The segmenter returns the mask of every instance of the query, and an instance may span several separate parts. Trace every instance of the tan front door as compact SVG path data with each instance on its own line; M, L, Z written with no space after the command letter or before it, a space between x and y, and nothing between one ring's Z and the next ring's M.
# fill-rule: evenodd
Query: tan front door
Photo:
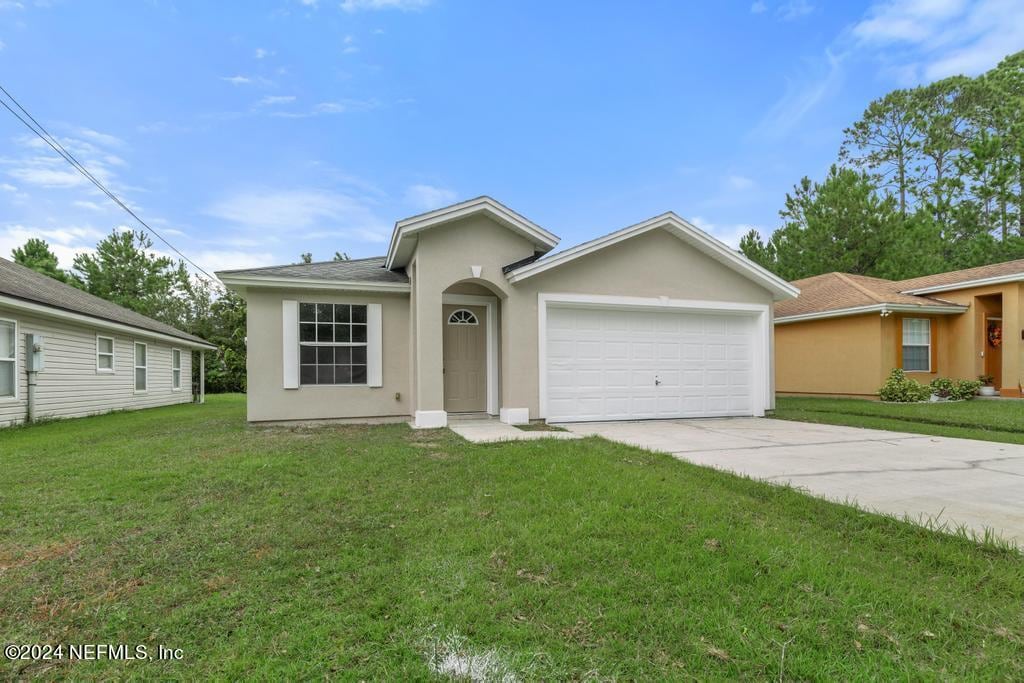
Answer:
M481 306L443 305L444 409L449 412L483 412L486 408L486 308Z

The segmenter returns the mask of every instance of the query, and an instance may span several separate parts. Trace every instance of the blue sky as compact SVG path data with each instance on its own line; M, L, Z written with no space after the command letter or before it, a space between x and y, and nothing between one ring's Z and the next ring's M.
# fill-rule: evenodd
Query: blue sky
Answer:
M0 81L81 160L190 257L209 270L294 261L302 251L327 260L337 249L358 257L382 254L395 219L487 193L560 236L565 247L671 209L733 245L751 225L770 234L787 190L805 174L819 179L835 159L843 128L855 120L870 100L892 89L959 73L978 74L1024 44L1024 4L1016 0L927 0L827 3L822 0L763 0L735 2L485 2L450 0L283 0L260 2L95 2L0 0ZM5 112L0 110L0 255L35 235L51 241L64 265L111 230L131 222Z

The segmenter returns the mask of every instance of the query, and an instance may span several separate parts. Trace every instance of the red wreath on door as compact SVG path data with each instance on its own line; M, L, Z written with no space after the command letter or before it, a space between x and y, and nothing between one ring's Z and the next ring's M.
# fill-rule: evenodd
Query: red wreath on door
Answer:
M1000 326L994 323L989 325L988 330L988 340L990 345L994 348L1000 348L1002 341L1002 330Z

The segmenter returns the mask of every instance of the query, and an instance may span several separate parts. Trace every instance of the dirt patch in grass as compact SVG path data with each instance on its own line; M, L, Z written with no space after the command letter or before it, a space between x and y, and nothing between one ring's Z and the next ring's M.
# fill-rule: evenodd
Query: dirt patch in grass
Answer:
M39 562L73 556L83 542L77 539L70 539L62 541L54 542L25 549L0 548L0 572L28 566Z

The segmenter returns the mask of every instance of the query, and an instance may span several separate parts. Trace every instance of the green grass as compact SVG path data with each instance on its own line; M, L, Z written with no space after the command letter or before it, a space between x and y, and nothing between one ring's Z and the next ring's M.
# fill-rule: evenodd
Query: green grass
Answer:
M456 646L462 653L496 653L496 659L525 679L1021 679L1024 675L1024 562L1019 555L803 495L598 439L473 445L446 431L411 431L406 425L257 428L245 426L242 396L212 396L210 402L0 431L0 632L5 643L115 643L182 648L181 662L0 662L3 678L432 679L428 659Z
M881 429L1010 443L1024 444L1024 400L978 400L944 403L891 404L867 400L800 397L778 397L774 418Z

